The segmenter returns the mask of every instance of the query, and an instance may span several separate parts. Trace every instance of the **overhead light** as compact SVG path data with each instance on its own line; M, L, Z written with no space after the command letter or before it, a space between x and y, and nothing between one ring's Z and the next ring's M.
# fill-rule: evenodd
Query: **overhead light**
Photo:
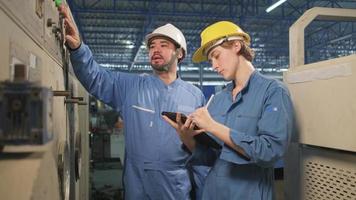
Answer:
M132 49L136 46L131 44L126 46L128 49Z
M266 9L267 14L268 13L274 9L282 4L288 0L280 0L278 1Z
M343 36L339 38L334 39L329 41L329 43L333 43L343 40L347 40L345 39L351 38L352 34L348 34L348 35Z

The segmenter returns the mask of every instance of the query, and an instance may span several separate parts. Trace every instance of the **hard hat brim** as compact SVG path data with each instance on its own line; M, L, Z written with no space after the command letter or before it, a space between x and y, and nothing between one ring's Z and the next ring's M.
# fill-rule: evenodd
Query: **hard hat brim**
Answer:
M200 47L194 52L192 59L193 62L195 63L199 63L205 61L207 61L208 60L206 55L204 55L204 51L203 53L204 49L209 45L205 45Z
M158 33L149 33L151 34L147 34L145 38L146 47L147 46L148 46L151 39L152 41L152 38L157 37L163 37L168 38L168 36Z
M206 43L202 46L197 49L194 53L192 57L192 61L195 63L198 63L203 62L208 60L207 55L204 54L208 52L204 52L205 50L205 49L214 44L214 42L220 39L225 37L240 36L244 38L246 37L247 42L249 43L250 39L249 37L244 35L238 34L231 34L221 37L222 36L217 37Z
M175 45L179 47L181 47L181 45L177 43L174 39L166 35L158 33L152 33L147 35L146 34L145 40L146 46L149 46L149 42L154 38L161 37L161 38L165 38L171 42Z
M198 63L203 62L208 60L207 55L206 56L204 50L208 47L212 45L213 45L214 42L221 38L224 38L220 36L218 37L217 37L206 43L197 49L195 53L193 55L192 60L194 63Z

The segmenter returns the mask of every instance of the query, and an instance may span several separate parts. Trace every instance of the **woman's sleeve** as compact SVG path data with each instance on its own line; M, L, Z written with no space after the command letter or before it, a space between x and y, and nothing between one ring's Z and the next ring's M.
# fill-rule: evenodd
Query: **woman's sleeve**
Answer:
M232 149L225 145L219 158L239 164L245 164L254 163L258 165L268 167L273 166L275 162L283 156L291 137L293 122L293 108L289 93L285 87L276 87L267 91L267 92L261 116L257 123L257 134L253 135L231 129L230 136L233 142L244 150L248 157L247 159L237 153Z

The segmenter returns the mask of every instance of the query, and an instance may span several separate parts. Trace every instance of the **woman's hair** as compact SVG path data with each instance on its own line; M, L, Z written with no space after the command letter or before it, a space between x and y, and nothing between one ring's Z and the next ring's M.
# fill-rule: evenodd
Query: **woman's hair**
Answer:
M220 45L225 48L230 48L234 45L235 41L237 41L241 44L241 48L238 54L242 55L244 58L251 62L255 56L255 52L243 41L238 40L234 40L230 41L227 41Z

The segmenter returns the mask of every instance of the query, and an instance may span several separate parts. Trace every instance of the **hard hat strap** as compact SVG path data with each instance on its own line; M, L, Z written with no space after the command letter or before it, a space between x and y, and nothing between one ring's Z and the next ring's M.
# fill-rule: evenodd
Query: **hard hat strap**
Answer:
M203 51L203 55L206 55L207 56L212 49L224 43L225 42L235 40L239 40L243 41L244 40L243 37L237 36L224 36L223 38L219 39L214 42L213 40L212 45L210 45L206 48Z

